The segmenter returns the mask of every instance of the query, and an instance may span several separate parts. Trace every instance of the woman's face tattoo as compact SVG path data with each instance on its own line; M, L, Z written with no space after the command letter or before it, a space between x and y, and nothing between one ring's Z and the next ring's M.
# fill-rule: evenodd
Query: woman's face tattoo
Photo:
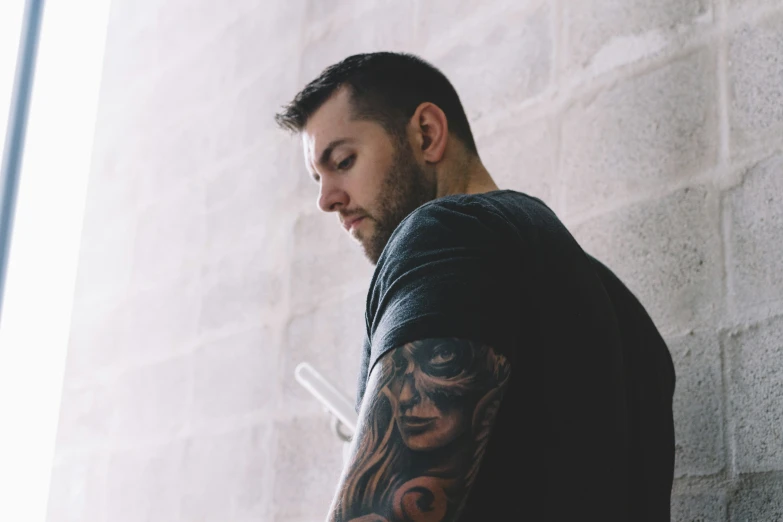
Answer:
M468 490L475 479L489 439L489 433L510 375L510 364L490 346L478 342L452 338L431 338L404 344L379 360L368 388L370 402L364 407L351 462L348 467L336 499L332 522L372 522L453 520L458 516Z
M404 444L413 450L422 451L433 450L447 445L470 428L476 399L477 383L482 366L477 359L481 359L472 343L446 340L436 344L409 344L393 353L394 374L388 385L389 390L395 399L394 413Z

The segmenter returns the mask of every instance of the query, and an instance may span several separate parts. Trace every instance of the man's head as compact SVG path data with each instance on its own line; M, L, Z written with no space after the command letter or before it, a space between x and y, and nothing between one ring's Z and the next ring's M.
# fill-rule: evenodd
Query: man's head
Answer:
M306 167L320 187L318 205L324 212L338 212L344 227L361 243L368 258L374 264L397 226L411 211L444 193L439 169L450 162L454 178L449 183L460 184L457 166L478 155L466 116L456 92L446 77L431 65L412 55L392 53L356 54L325 69L320 76L308 84L276 118L279 126L302 134Z

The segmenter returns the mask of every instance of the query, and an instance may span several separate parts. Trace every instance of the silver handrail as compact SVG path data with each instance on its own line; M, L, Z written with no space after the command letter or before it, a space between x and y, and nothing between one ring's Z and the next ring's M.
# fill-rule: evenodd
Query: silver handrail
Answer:
M356 429L358 417L351 402L333 385L307 362L302 362L296 367L294 372L296 380L318 400L333 417L332 430L342 441L349 441Z

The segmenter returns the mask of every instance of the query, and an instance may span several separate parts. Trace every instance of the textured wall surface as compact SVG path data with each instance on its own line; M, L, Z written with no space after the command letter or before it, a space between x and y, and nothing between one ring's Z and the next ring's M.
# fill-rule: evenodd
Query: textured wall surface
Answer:
M424 56L451 77L468 112L483 160L499 185L539 196L552 206L586 249L612 267L645 304L670 345L678 373L675 412L677 440L673 514L674 521L783 521L783 4L778 0L355 0L237 0L114 0L112 11L49 509L49 521L248 521L309 522L323 519L340 471L341 447L324 412L292 379L295 365L306 359L353 398L364 324L362 307L372 268L335 220L316 210L317 187L306 177L298 141L275 129L272 117L277 108L324 67L357 51L407 50Z

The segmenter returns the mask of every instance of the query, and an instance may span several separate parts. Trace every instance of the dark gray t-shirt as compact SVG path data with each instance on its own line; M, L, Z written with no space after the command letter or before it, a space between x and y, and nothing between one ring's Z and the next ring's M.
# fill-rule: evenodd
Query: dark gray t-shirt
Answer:
M363 398L367 378L376 361L391 349L416 340L445 337L464 338L490 345L511 362L511 378L481 467L461 521L510 520L560 521L589 520L616 521L668 521L674 459L672 404L675 376L669 351L643 306L608 268L584 252L552 211L540 200L510 189L481 194L448 196L424 204L399 224L379 259L367 298L365 343L357 406Z

